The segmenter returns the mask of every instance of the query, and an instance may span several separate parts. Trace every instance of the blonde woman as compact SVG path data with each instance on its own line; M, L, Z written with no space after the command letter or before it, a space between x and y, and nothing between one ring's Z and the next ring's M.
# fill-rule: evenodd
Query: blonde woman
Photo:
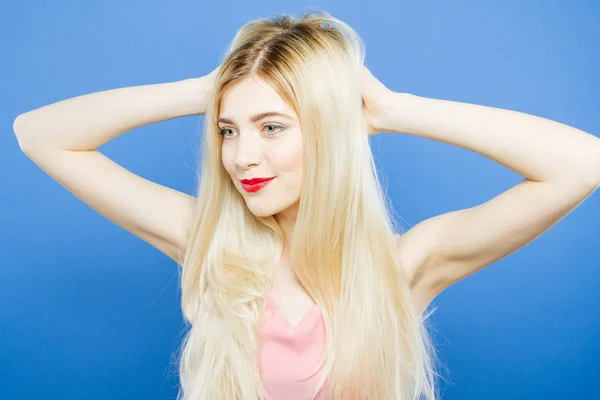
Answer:
M181 399L421 399L438 399L439 367L425 324L429 304L443 289L528 244L575 208L598 187L600 180L600 142L594 136L558 123L522 113L470 104L432 99L389 90L364 67L364 45L350 26L326 13L310 13L297 18L285 15L252 21L239 30L219 68L205 77L169 83L116 89L72 98L20 115L13 126L22 149L37 165L92 208L171 257L181 265L182 309L191 328L183 343L180 366ZM405 133L453 144L484 155L525 176L522 182L482 205L429 218L403 233L396 228L375 168L367 137L378 132ZM94 149L133 128L181 116L204 114L205 120L197 196L190 196L135 176Z

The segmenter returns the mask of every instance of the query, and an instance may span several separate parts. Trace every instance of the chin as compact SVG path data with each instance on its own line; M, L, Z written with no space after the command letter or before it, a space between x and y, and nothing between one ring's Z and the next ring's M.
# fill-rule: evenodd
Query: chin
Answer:
M251 213L257 217L264 218L272 216L276 213L271 209L257 207L253 207L247 204L248 208Z
M259 218L266 218L271 217L275 215L275 213L269 212L252 212L253 214L254 215Z

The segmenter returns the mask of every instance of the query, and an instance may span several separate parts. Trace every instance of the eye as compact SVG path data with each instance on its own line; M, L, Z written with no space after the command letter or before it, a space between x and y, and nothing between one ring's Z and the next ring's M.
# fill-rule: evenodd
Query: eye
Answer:
M270 127L274 127L281 130L285 129L283 127L278 125L269 124L264 126L266 127L264 128ZM268 133L272 134L280 131L276 131L274 132L272 131Z
M273 124L268 124L264 126L264 127L267 132L269 136L273 136L281 130L286 129L282 126ZM227 128L224 128L219 130L219 134L225 136L223 137L230 138L234 136L232 135L228 135L226 131L230 131L235 132L231 129ZM275 131L267 129L265 128L275 128Z
M219 134L224 136L227 137L231 137L226 134L226 130L227 131L232 129L226 128L222 128L224 129L220 129Z

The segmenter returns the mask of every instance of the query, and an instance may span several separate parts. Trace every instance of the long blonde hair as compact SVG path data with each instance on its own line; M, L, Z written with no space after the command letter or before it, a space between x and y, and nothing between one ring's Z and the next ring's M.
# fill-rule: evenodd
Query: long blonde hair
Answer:
M317 393L328 377L328 399L437 399L434 349L424 323L427 318L416 311L411 299L410 285L396 256L393 213L382 189L369 145L360 92L359 75L365 56L364 44L352 28L327 13L312 11L297 18L286 14L249 22L239 30L230 45L216 77L211 106L205 116L196 211L192 229L180 263L183 315L192 327L183 341L179 368L181 384L178 400L253 399L267 398L259 371L258 356L261 314L284 246L284 236L273 216L257 217L251 213L222 165L221 154L222 139L216 121L222 96L227 89L246 77L257 76L270 83L282 98L292 106L299 117L303 136L303 180L298 212L291 248L292 265L299 281L322 311L327 334L327 349L313 374L325 363L324 372L313 394Z

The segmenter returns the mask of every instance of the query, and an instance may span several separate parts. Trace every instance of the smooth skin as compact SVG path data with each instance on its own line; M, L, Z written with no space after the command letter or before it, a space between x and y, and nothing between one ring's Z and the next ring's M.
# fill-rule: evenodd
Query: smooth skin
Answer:
M141 126L183 116L201 114L205 111L211 74L205 77L166 83L122 88L88 94L54 103L20 115L14 120L13 128L22 151L35 163L49 175L82 201L109 220L153 246L177 262L182 248L188 237L196 200L193 196L153 182L131 172L102 154L96 148L124 133Z
M551 228L593 193L600 186L600 141L597 137L567 125L519 112L471 104L420 97L405 93L397 93L388 89L364 67L362 78L362 94L370 133L383 132L411 134L455 145L481 154L509 168L525 177L521 182L485 203L471 208L450 212L427 219L414 226L398 239L398 254L412 282L414 299L421 311L445 288L518 250Z
M450 212L423 221L398 238L398 256L412 284L413 298L421 313L439 293L452 284L523 247L554 225L596 190L600 184L600 141L592 135L562 124L522 113L471 104L425 98L389 90L365 68L363 72L362 88L365 116L371 135L380 132L412 134L456 145L489 157L526 177L523 181L487 202L472 208ZM194 197L147 180L130 172L95 150L100 145L135 127L180 116L203 114L216 70L204 77L164 84L118 89L123 95L122 105L114 91L99 92L60 102L21 115L15 120L14 129L23 152L53 178L99 213L176 260L189 234L195 203ZM113 117L109 134L106 116L88 111L101 109L111 103L122 114L125 106L132 121L125 120L116 130ZM145 110L136 109L135 104L144 104ZM78 135L84 127L86 135ZM51 133L46 127L54 127Z

